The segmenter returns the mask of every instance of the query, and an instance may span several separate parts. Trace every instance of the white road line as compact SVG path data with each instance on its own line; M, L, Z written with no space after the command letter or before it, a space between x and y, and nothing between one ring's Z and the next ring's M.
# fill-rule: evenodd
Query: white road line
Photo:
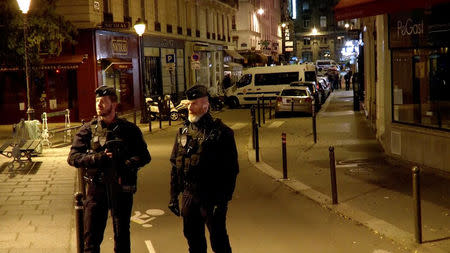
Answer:
M156 253L156 252L153 246L151 241L150 240L146 240L145 243L149 252L150 253Z
M270 128L277 128L284 124L286 122L284 121L276 121L272 123L267 127Z
M338 164L337 163L336 168L347 168L358 167L358 164L357 163L354 163L350 164Z
M237 130L242 128L248 125L248 123L236 123L231 126L231 127L233 130Z

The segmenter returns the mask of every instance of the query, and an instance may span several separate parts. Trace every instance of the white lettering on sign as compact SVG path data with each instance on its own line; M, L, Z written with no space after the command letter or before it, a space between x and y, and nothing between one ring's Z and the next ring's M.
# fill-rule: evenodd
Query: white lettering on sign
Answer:
M112 53L118 55L127 55L128 53L128 45L127 40L123 39L112 39L111 42Z
M404 24L400 19L397 23L397 34L398 36L415 35L423 34L424 32L424 26L423 19L421 23L415 24L411 18L409 18L409 20L408 18Z

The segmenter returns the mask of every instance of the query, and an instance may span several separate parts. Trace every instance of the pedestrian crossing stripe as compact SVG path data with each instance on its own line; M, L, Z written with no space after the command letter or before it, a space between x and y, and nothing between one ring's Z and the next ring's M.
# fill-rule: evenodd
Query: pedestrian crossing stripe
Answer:
M150 253L156 253L156 252L151 241L152 240L145 240L145 243L149 252Z
M237 130L243 128L249 124L247 123L236 123L231 126L231 127L233 130Z
M275 121L269 125L268 128L277 128L284 124L286 122L284 121Z

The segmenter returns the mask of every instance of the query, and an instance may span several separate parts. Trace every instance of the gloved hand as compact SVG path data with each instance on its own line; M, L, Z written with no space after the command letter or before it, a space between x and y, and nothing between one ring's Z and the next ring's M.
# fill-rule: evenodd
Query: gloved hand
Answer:
M104 167L108 166L111 160L107 154L103 151L101 152L99 152L92 155L92 160L93 166L98 167Z
M179 202L177 198L176 199L172 199L169 203L168 207L176 216L180 216Z

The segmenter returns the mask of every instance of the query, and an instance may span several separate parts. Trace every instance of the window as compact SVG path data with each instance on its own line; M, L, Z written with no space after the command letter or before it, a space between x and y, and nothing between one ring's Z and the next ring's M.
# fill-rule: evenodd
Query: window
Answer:
M283 96L308 96L307 92L305 91L307 90L297 89L284 89L280 95Z
M246 86L250 84L252 79L252 75L250 74L245 74L247 75L243 75L239 81L238 81L236 85L238 88Z
M323 44L327 44L328 41L326 36L322 36L321 38L320 36L320 43Z
M392 75L393 121L398 122L431 127L450 130L450 91L448 70L450 67L450 54L444 49L426 49L418 49L392 50Z
M308 37L303 39L303 44L306 45L310 45L311 43L311 38Z
M325 16L320 16L320 27L326 27L327 25L327 17Z
M304 28L309 28L310 24L311 19L310 21L310 19L305 19L304 18L303 23Z
M315 71L305 71L304 76L305 74L305 81L316 81L316 75ZM309 90L313 91L312 89Z
M312 52L310 51L306 51L302 52L302 58L303 62L311 62L312 60Z
M290 84L290 83L295 81L299 81L299 72L285 72L281 73L277 73L259 74L255 74L255 86L272 85L285 85Z
M304 11L308 11L309 9L309 3L310 2L307 1L303 2L302 9Z
M344 27L345 25L345 21L338 21L338 24L337 22L338 27Z

